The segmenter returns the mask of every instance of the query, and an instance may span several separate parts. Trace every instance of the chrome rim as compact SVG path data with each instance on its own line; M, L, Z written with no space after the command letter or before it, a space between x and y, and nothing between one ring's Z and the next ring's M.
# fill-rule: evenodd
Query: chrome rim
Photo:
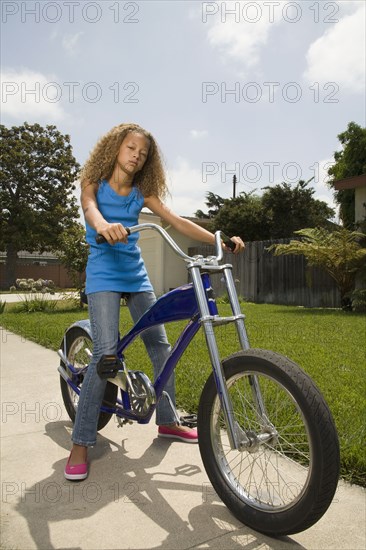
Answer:
M256 411L251 385L248 380L250 376L256 376L259 382L268 417L278 432L275 442L261 443L255 452L232 450L228 439L224 417L219 398L215 398L211 420L211 437L216 459L222 474L236 496L252 507L269 512L286 510L294 505L304 494L309 484L312 464L313 451L308 426L291 393L277 380L257 372L245 372L234 376L227 381L228 389L233 405L236 420L242 429L256 434L263 433Z
M75 370L80 371L82 370L89 364L90 360L89 352L92 352L92 341L84 336L78 336L72 343L68 353L68 360L73 366ZM72 388L68 383L67 385L68 391L71 403L76 411L78 404L79 400L79 396Z

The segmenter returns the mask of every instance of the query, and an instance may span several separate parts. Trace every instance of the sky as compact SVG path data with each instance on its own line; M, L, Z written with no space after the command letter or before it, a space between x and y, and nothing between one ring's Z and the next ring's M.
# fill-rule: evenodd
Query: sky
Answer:
M261 195L263 187L286 181L294 186L299 179L310 180L316 197L334 207L333 195L326 183L328 170L340 145L337 137L351 121L365 127L365 1L245 1L212 2L167 0L123 1L9 1L1 0L1 123L9 127L24 123L55 124L62 133L70 135L74 155L80 164L84 163L97 140L112 127L123 122L136 122L154 134L163 154L171 196L167 203L178 214L191 217L197 209L207 210L205 200L208 191L229 199L233 193L233 173L237 176L237 193L253 191Z

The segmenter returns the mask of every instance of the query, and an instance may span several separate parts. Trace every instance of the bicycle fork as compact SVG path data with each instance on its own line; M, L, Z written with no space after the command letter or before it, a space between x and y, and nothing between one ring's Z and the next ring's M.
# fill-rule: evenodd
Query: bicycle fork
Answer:
M219 268L212 266L212 270L223 272L233 316L229 317L219 317L214 299L210 304L209 291L211 290L209 276L204 273L201 277L200 265L192 263L187 267L190 271L201 317L200 322L203 326L207 345L215 379L218 393L224 415L231 448L241 451L250 449L253 444L252 438L249 439L245 431L241 428L236 420L225 378L214 331L214 326L235 322L240 343L243 350L249 349L249 343L244 322L245 316L241 313L240 306L232 275L231 265L224 265ZM262 426L272 426L268 420L257 378L251 375L250 380L254 397L257 407L257 413ZM273 435L273 431L271 435L267 434L269 440ZM261 440L267 438L263 433Z

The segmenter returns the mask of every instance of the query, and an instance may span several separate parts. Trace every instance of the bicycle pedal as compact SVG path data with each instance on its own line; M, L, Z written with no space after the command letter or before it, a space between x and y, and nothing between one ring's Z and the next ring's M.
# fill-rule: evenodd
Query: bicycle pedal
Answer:
M97 364L97 372L101 379L115 378L119 371L124 370L124 366L121 360L115 355L103 355L99 360Z
M190 415L182 416L180 418L180 424L184 426L186 426L190 428L196 428L197 426L197 415L192 415L194 414Z

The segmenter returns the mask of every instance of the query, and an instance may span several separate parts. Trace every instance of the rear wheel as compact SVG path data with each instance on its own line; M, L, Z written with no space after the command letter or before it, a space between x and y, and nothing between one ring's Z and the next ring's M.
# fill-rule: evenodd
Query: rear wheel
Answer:
M90 356L93 346L92 341L88 333L83 329L79 327L73 327L66 333L66 348L65 353L69 362L77 371L81 372L90 362ZM60 377L61 392L65 407L70 418L74 422L75 420L79 397L64 379ZM113 407L116 402L118 389L116 385L107 382L106 388L103 400L103 405ZM97 427L98 431L105 427L112 417L112 413L101 412L99 416ZM81 388L83 377L81 374L78 387ZM66 370L65 366L62 361L60 366Z
M233 355L222 362L236 420L251 441L251 446L243 451L232 450L228 438L225 420L213 375L207 381L201 397L198 414L199 445L203 462L211 483L219 496L237 518L252 528L272 536L288 535L307 529L321 518L333 499L339 476L339 447L337 433L329 410L321 394L309 377L292 361L275 353L262 350L249 350ZM253 384L254 376L258 382L266 411L266 421L257 414Z

